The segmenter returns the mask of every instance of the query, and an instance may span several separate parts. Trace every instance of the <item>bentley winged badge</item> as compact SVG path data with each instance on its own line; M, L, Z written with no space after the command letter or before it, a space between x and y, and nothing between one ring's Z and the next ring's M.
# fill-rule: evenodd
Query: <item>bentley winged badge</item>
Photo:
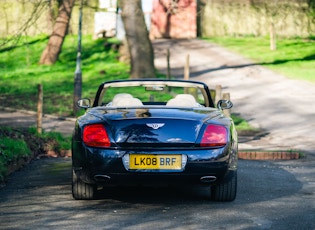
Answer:
M164 126L166 124L164 123L149 123L145 124L149 127L150 127L154 129L158 129Z

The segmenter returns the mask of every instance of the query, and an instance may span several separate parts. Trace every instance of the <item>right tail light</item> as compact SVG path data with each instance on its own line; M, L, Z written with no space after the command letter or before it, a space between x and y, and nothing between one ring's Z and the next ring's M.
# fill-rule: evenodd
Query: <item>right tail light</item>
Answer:
M210 124L206 127L206 128L203 134L202 139L200 145L202 147L220 147L226 145L228 140L228 132L226 128L226 127L220 125Z

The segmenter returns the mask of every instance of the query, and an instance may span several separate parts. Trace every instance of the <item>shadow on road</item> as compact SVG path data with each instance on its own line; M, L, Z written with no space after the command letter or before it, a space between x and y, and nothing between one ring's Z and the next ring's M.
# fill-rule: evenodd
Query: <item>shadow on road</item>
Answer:
M295 177L272 162L240 161L237 199L233 202L210 202L209 188L205 187L143 188L139 187L117 188L108 188L100 192L99 199L88 201L74 200L71 195L71 158L49 158L34 161L26 167L10 176L7 186L0 188L0 222L4 229L23 229L23 225L34 229L42 229L49 226L53 229L91 229L91 226L97 229L208 229L209 224L218 227L223 225L228 229L232 229L236 225L240 226L246 224L250 226L256 225L268 227L271 223L261 217L255 217L258 206L262 213L270 213L270 203L276 203L283 199L289 199L293 196L297 197L302 185ZM283 215L294 215L294 209L287 209Z
M292 195L301 189L302 185L293 175L275 165L271 162L253 161L246 161L242 160L239 162L238 183L238 193L235 203L248 203L264 201ZM49 159L47 158L34 161L22 170L15 173L10 177L7 186L1 189L1 201L14 199L14 191L22 190L31 197L33 192L37 189L49 188L47 196L61 194L71 194L71 160L64 158L55 158ZM210 191L209 187L199 186L188 187L182 186L177 187L127 187L105 188L99 192L99 197L98 202L102 203L105 202L108 204L113 200L129 203L154 204L159 204L163 203L167 204L186 203L199 203L210 202ZM64 186L63 189L68 189L68 191L56 190L51 186Z

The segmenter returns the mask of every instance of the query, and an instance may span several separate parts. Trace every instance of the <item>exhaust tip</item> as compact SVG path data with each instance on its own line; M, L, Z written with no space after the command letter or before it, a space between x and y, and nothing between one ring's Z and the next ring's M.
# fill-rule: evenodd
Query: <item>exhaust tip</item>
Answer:
M204 176L200 178L200 181L204 183L210 183L216 181L217 178L214 176Z
M106 183L104 182L109 182L111 179L111 177L107 175L95 175L94 178L96 181Z

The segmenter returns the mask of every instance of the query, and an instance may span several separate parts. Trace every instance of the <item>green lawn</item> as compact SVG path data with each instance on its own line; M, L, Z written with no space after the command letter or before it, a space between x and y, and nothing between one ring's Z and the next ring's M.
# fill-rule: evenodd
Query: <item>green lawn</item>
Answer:
M72 104L74 75L76 64L77 37L71 36L67 36L58 62L52 66L43 66L38 64L40 56L48 41L47 37L30 38L27 39L28 44L20 44L16 47L11 49L5 48L0 49L0 101L2 106L13 107L19 109L27 109L35 111L37 107L37 85L42 83L44 94L44 113L55 114L66 116L72 115ZM99 84L104 81L115 79L128 78L128 66L117 61L118 53L104 46L105 41L101 40L94 40L89 36L85 36L82 41L82 69L83 75L82 79L83 83L82 89L83 97L93 97Z
M62 136L60 133L53 132L49 132L41 134L37 134L37 130L33 127L29 128L18 128L0 127L0 184L5 181L7 175L9 170L7 165L15 165L18 161L22 159L26 159L36 157L41 154L46 154L50 150L60 153L61 150L67 150L71 149L71 138Z
M213 37L205 40L213 42L236 52L244 56L253 60L257 63L269 68L290 78L295 79L303 80L315 83L315 38L304 39L302 38L286 39L278 39L277 44L277 49L273 51L270 51L269 38L263 37Z

